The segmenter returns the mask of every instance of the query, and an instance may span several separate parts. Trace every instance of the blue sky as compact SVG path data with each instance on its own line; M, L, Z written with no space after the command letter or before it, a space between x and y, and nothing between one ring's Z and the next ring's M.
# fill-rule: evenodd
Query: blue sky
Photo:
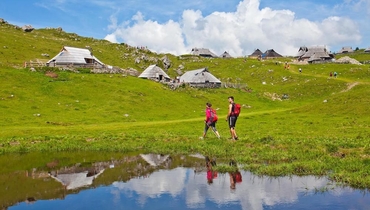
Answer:
M56 27L62 27L64 31L76 33L82 36L106 39L112 42L123 42L133 46L145 46L158 53L171 53L177 55L189 53L192 47L207 48L219 55L227 51L233 56L243 56L251 54L257 48L263 51L273 49L283 55L295 55L300 46L326 46L331 52L336 52L345 46L364 48L370 47L370 0L286 0L282 1L272 0L142 0L0 0L0 17L12 24L20 26L31 24L34 28Z

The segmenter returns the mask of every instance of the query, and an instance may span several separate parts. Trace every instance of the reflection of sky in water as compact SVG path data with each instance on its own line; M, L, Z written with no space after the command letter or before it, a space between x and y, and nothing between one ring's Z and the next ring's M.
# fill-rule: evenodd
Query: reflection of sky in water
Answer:
M272 178L266 177L257 177L248 172L241 172L243 181L236 184L236 190L230 190L230 180L228 174L218 174L217 178L213 180L213 184L207 184L206 172L196 173L191 169L181 168L177 168L172 170L163 170L155 172L144 178L138 178L132 179L126 182L115 182L110 186L96 188L82 191L78 194L73 195L69 195L63 200L38 201L33 204L21 204L17 206L10 207L9 209L248 209L248 210L275 209L370 209L370 196L348 188L333 188L329 181L323 178L316 178L312 176L300 177L295 176L289 177ZM329 187L329 191L322 193L316 192Z
M274 205L286 204L295 205L300 202L298 198L303 197L311 198L316 197L340 197L341 195L351 193L351 190L347 189L336 188L324 194L314 195L315 190L320 190L332 187L326 179L322 178L320 179L312 176L300 177L295 176L275 178L266 177L262 178L254 176L248 172L242 172L243 180L241 183L237 183L235 190L231 190L229 176L226 174L219 174L212 184L208 186L205 173L194 174L192 170L181 168L177 168L170 171L163 171L155 172L147 178L130 180L127 183L117 182L113 184L113 191L116 197L116 202L119 202L120 196L125 197L130 197L135 200L141 208L149 208L154 202L149 200L156 199L161 199L165 197L170 197L166 202L172 202L169 200L179 200L183 199L187 208L208 208L209 201L218 207L230 207L259 210L268 207L273 208ZM301 206L307 205L311 206L309 202ZM328 201L329 206L331 201Z

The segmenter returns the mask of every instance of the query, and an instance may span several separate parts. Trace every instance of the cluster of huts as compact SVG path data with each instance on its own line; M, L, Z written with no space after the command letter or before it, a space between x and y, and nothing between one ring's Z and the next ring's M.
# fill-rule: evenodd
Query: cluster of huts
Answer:
M221 81L209 72L208 68L204 68L188 71L175 79L171 79L169 75L157 65L149 65L138 77L142 78L179 84L188 84L195 87L221 87ZM54 67L69 67L67 66L90 68L106 68L107 66L93 55L89 49L78 48L72 47L64 46L60 52L46 63L47 66ZM311 63L326 62L333 60L334 56L332 53L328 52L325 47L316 46L314 47L300 47L295 58L299 61ZM206 48L194 48L190 51L192 55L200 56L210 58L233 58L226 50L222 55L218 56ZM249 58L262 59L270 59L284 57L271 48L263 53L263 52L257 48L252 54L248 56ZM349 53L353 52L352 47L344 47L337 53ZM370 52L370 47L365 50L365 52Z
M220 87L221 85L221 81L209 72L207 68L203 68L189 71L186 72L182 75L173 80L166 74L166 72L156 65L151 65L145 69L139 76L139 78L150 79L158 81L171 82L178 85L183 84L187 84L193 87Z
M138 77L141 78L156 80L157 81L170 82L178 84L187 84L194 87L221 87L221 81L209 72L208 68L204 68L188 71L182 75L173 80L166 72L156 65L151 65L145 69ZM107 66L97 58L91 53L89 49L78 48L72 47L64 46L58 54L50 60L46 62L46 65L52 67L67 67L71 66L75 67L92 68L103 68Z

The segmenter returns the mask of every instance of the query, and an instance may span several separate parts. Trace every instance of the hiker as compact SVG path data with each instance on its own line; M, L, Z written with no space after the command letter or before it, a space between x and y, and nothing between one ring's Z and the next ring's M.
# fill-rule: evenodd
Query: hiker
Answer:
M234 111L235 109L234 97L233 96L229 96L228 99L229 103L228 112L226 119L227 122L228 120L228 124L230 129L231 139L234 140L238 140L238 137L235 130L235 127L238 116L237 117Z
M218 175L217 171L214 171L212 167L215 166L216 166L216 162L215 159L213 159L211 160L207 155L205 158L206 162L206 166L207 172L206 177L207 175L207 182L208 184L212 184L213 183L213 179L216 179Z
M337 78L337 72L334 72L334 77Z
M330 73L330 77L332 77L333 76L331 71Z
M212 109L212 104L207 102L206 105L206 113L205 126L203 134L203 136L199 138L202 139L204 139L206 135L209 128L211 127L212 131L214 132L218 139L219 137L220 139L220 135L216 128L216 125L218 118L216 114L215 110Z
M302 73L302 69L300 68L299 67L299 72Z
M235 190L236 188L236 183L241 183L242 181L242 176L239 170L238 169L238 168L235 161L233 160L231 160L229 164L230 166L235 168L235 170L231 172L229 172L230 182L230 189Z

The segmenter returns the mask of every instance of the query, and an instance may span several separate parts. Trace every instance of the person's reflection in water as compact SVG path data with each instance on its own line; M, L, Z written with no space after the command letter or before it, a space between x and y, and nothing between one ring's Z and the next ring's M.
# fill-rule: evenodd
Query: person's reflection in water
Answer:
M242 176L239 170L238 169L236 162L233 160L231 160L229 164L231 166L235 168L234 171L230 172L229 171L230 183L230 189L235 190L236 188L236 183L238 183L242 182Z
M212 184L213 183L213 179L217 178L217 171L215 171L213 170L213 166L216 166L216 162L213 158L212 161L207 155L205 158L206 162L207 174L207 182L208 184Z

